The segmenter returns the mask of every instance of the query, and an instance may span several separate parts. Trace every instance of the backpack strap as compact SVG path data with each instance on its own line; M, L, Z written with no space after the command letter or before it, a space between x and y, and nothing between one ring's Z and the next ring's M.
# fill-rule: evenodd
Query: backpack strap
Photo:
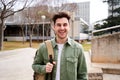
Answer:
M54 54L52 45L51 40L46 40L48 41L45 41L47 48L48 52L48 56L49 62L53 64ZM53 75L53 70L50 74L50 80L53 80L52 73Z
M46 40L45 42L47 47L48 53L48 58L51 59L49 58L54 59L54 54L52 45L51 40Z

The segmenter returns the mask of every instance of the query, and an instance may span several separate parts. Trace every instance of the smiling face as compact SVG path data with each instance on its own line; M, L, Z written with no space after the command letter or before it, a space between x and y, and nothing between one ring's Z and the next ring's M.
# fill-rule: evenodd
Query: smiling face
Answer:
M67 36L70 28L70 25L68 19L65 17L60 18L56 19L56 21L54 25L53 29L56 35L56 39L59 40L67 40Z

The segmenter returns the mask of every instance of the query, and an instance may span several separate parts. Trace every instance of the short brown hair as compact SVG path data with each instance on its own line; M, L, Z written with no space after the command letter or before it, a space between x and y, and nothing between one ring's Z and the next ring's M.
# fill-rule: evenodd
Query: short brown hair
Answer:
M57 19L59 18L63 18L64 17L68 19L68 21L69 21L71 17L70 17L69 13L64 11L65 12L59 12L53 15L52 21L53 21L55 25Z

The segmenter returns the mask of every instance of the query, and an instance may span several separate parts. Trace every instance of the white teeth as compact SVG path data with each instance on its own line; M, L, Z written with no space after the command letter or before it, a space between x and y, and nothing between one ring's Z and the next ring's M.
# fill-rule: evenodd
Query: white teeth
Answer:
M66 32L64 31L59 31L62 32Z
M59 32L60 34L64 34L66 32L64 30L60 30Z
M64 31L62 31L58 33L63 34L64 34Z
M64 34L64 32L60 32L60 34Z
M64 31L59 31L60 33L64 33Z

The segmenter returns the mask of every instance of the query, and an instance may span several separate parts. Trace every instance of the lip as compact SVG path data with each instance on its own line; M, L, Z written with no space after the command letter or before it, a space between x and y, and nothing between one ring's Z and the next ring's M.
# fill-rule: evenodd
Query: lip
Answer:
M59 31L60 34L65 34L65 31Z

